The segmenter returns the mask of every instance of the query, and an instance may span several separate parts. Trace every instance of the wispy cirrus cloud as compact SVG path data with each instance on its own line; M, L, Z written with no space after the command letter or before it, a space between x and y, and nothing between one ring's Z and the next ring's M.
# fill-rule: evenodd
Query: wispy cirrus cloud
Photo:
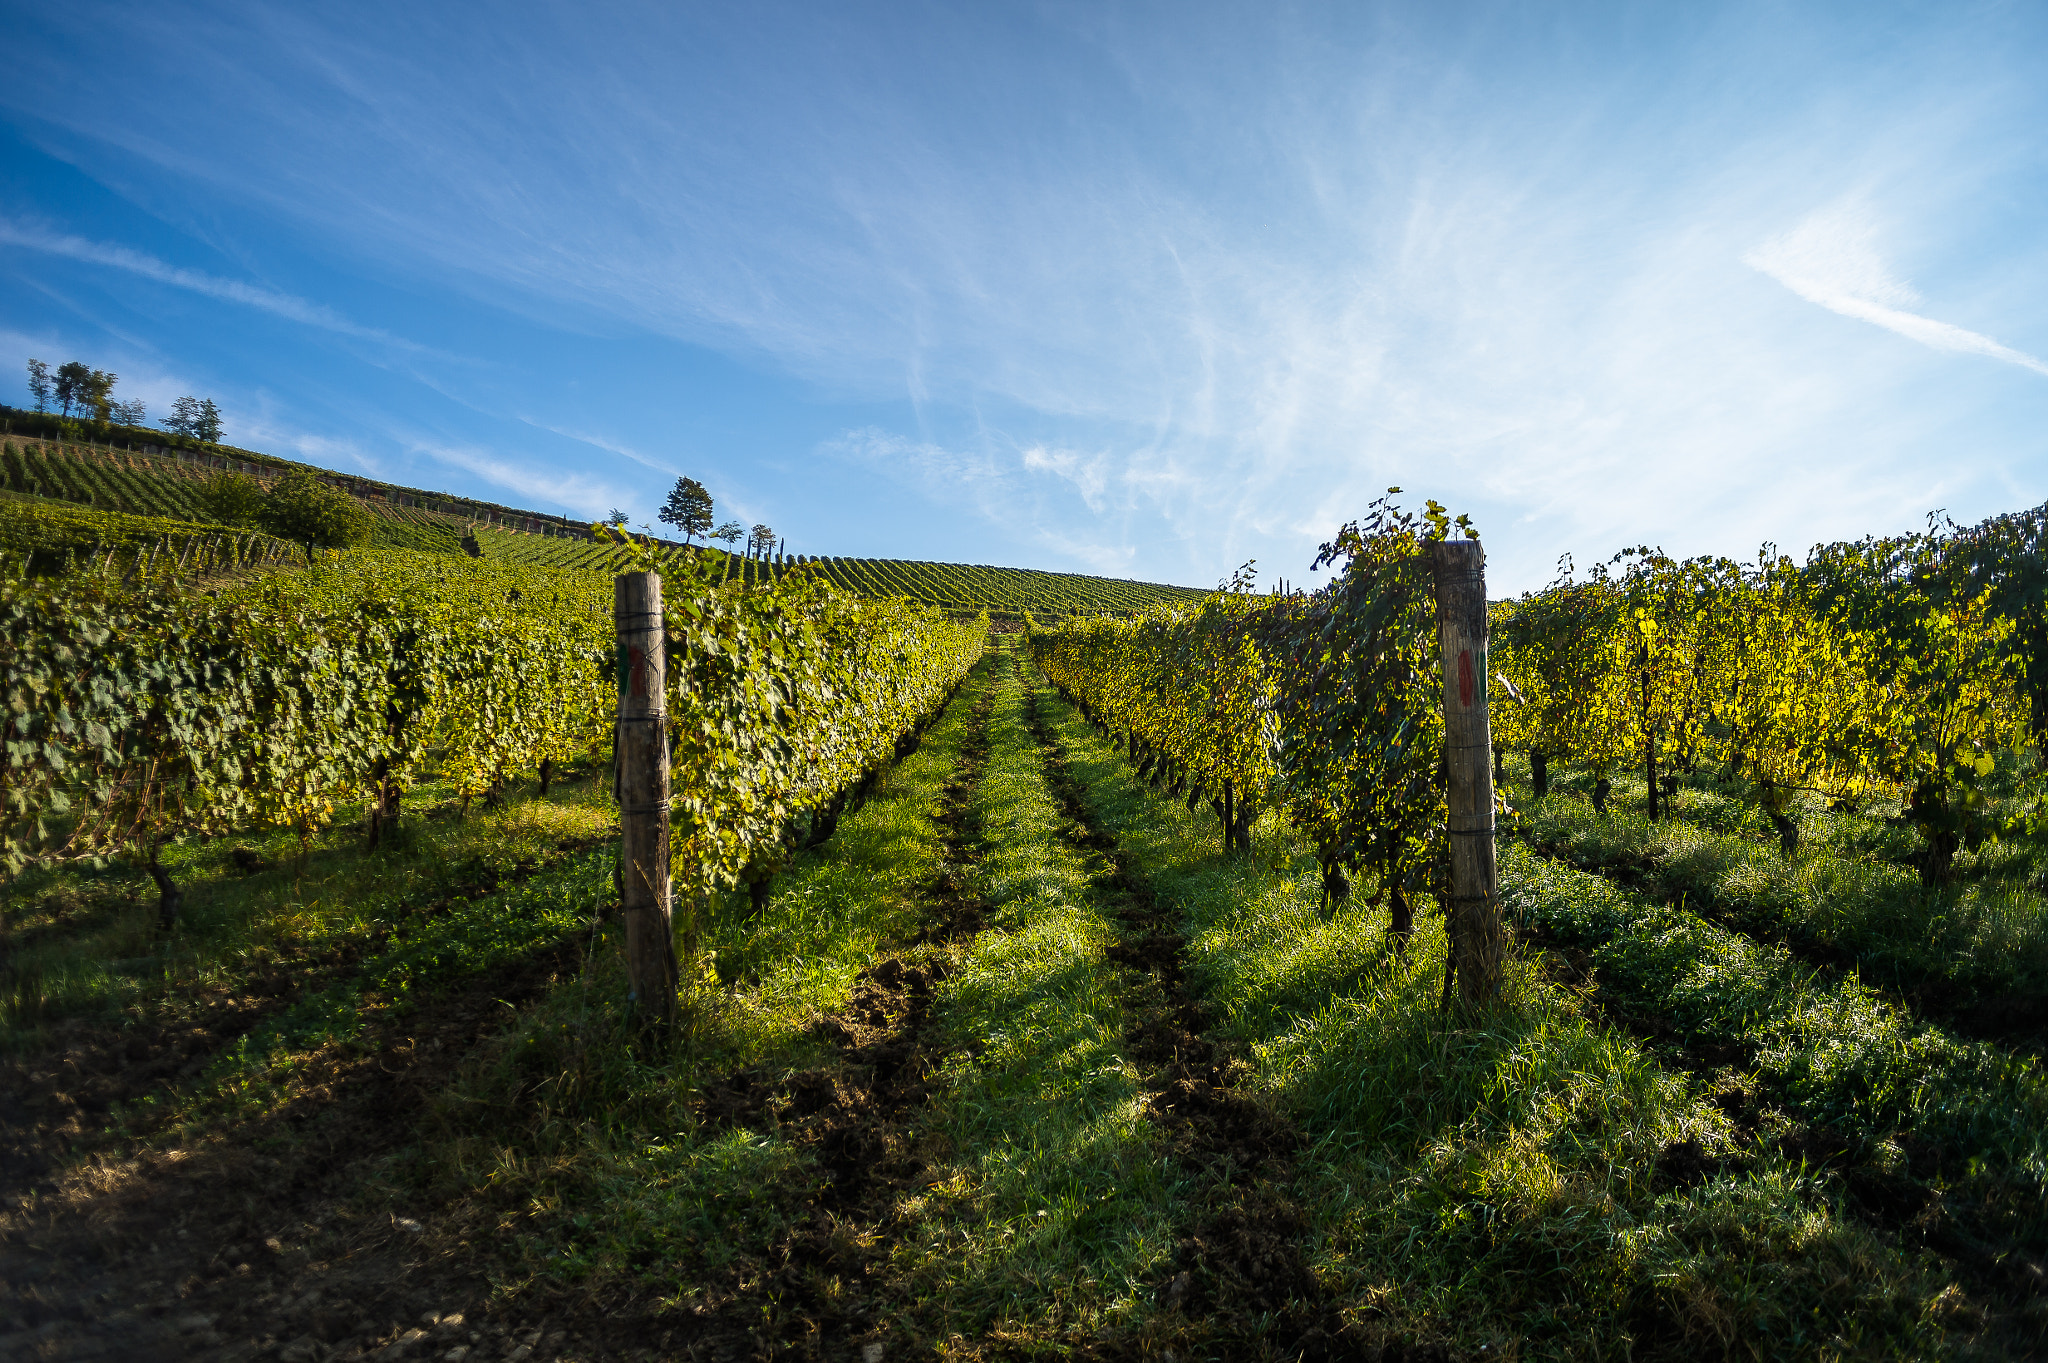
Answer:
M1092 526L1073 523L1072 518L1043 514L1041 491L1018 472L1051 474L1073 485L1092 511L1099 511L1107 477L1104 458L1081 456L1072 451L1033 446L1020 452L1014 461L990 449L957 449L871 427L848 431L823 446L821 452L869 467L912 487L931 500L968 510L992 524L1001 524L1042 547L1085 564L1096 572L1118 575L1129 572L1138 555L1132 546L1085 533Z
M1105 455L1085 455L1069 448L1049 448L1044 445L1032 445L1021 452L1022 465L1027 471L1053 475L1072 485L1090 511L1101 512L1105 506L1105 494L1109 480L1109 457Z
M414 450L540 504L563 508L577 515L597 519L625 497L621 490L606 482L554 469L535 469L510 462L493 452L469 447L416 443Z
M322 305L283 292L174 265L143 252L112 243L94 241L75 235L55 232L0 217L0 245L10 245L131 273L166 285L270 313L301 324L417 354L428 353L425 347L380 329L361 326Z
M1770 239L1743 255L1744 263L1776 280L1798 296L1844 316L1871 323L1937 350L1983 355L2048 376L2048 362L2002 344L1984 335L1906 309L1923 301L1911 287L1893 277L1875 247L1876 226L1869 213L1853 206L1838 206L1813 213L1790 231Z
M39 12L55 34L0 92L25 126L53 126L81 165L102 142L215 204L410 280L490 354L506 308L560 334L540 363L507 363L473 383L416 375L443 397L591 448L559 450L628 487L673 448L673 398L656 383L617 385L612 345L736 358L752 377L690 391L710 430L750 433L750 405L773 406L759 437L692 455L693 471L730 485L766 485L777 508L767 515L844 533L841 480L804 477L803 457L858 464L916 494L893 499L902 551L971 522L974 551L1107 561L1133 544L1142 573L1212 582L1254 556L1291 577L1319 542L1392 482L1474 512L1503 586L1538 585L1559 553L1660 540L1676 552L1731 551L1761 537L1794 544L1908 523L1934 505L1973 515L2037 495L2043 450L2030 392L1991 395L1914 346L1816 344L1816 331L1867 340L1804 309L1806 327L1762 274L1798 297L1933 348L2045 373L2033 301L2048 280L2032 163L2048 19L2020 12L1927 20L1898 40L1902 65L1880 72L1860 13L1750 0L1618 27L1600 8L1392 7L1354 25L1318 10L1277 17L1219 5L1106 11L1055 4L995 22L971 8L856 15L633 5L575 16L515 0L507 16L370 3L385 19L317 11ZM335 310L74 238L65 250L327 327L376 305L299 286ZM1873 203L1921 244L1916 269L2014 346L1932 316L1874 248L1869 215L1816 202ZM482 449L489 437L423 408L388 432L401 450L412 430ZM104 75L174 66L203 78L167 87ZM518 98L536 68L559 73L559 99ZM557 382L590 354L588 386Z
M629 446L600 435L553 425L522 414L514 413L516 419L529 426L623 457L649 469L671 476L680 476L680 470L672 464L648 456Z

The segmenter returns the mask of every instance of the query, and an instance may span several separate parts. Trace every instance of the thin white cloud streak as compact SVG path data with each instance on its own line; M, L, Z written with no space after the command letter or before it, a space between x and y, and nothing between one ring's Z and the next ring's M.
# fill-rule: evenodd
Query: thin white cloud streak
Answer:
M542 504L569 509L577 515L596 520L621 501L622 494L607 483L557 471L539 471L511 463L486 450L417 442L411 448L438 461L463 470L483 480Z
M600 436L552 425L522 414L514 413L516 419L527 425L597 449L616 454L649 469L673 477L681 476L678 468L643 454L632 448Z
M233 444L270 453L294 455L307 463L330 468L352 466L367 476L381 480L389 479L384 463L365 450L355 440L308 432L278 418L273 409L256 416L227 414L228 436Z
M1895 306L1921 301L1911 287L1893 278L1874 248L1874 224L1867 212L1840 207L1814 213L1788 233L1771 239L1743 255L1743 263L1779 282L1799 297L1844 316L1876 325L1936 350L1982 355L2048 376L2048 362L2007 346L1981 334Z
M1090 511L1099 512L1104 510L1108 476L1106 469L1110 458L1105 455L1083 455L1073 450L1034 445L1022 451L1022 464L1026 471L1049 474L1072 484Z
M424 347L381 330L356 325L328 308L285 293L176 266L139 251L115 244L91 241L75 235L48 232L0 218L0 245L10 245L135 274L162 284L267 312L297 323L415 353L425 353Z

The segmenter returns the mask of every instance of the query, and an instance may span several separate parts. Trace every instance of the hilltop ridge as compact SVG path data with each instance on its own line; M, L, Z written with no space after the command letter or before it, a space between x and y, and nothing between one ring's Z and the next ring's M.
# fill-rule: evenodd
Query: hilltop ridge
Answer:
M589 524L550 513L401 485L255 451L134 426L90 425L0 405L0 490L18 500L93 507L96 511L198 524L209 520L197 494L199 482L219 471L238 472L264 483L293 470L304 470L357 500L374 517L373 545L435 553L469 553L509 561L604 571L621 550L593 540ZM1026 612L1055 617L1071 613L1125 612L1204 595L1202 589L1040 569L896 559L799 554L758 557L700 545L696 550L725 560L724 575L749 580L811 566L843 590L866 597L904 597L955 612L987 610L997 619L1016 619ZM678 548L680 542L656 537L655 542ZM72 542L82 531L66 522Z

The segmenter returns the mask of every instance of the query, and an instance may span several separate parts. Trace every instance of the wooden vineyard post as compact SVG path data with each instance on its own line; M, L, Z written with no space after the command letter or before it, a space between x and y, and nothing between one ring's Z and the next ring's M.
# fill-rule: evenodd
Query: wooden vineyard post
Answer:
M1450 848L1449 971L1454 973L1462 1003L1479 1006L1491 1003L1498 993L1503 970L1505 934L1499 909L1491 738L1487 699L1487 610L1482 546L1475 540L1437 542L1431 552L1444 688L1444 749L1448 788L1448 827Z
M669 758L665 706L665 638L660 576L649 571L621 574L615 581L618 699L615 740L621 833L620 884L628 980L634 1007L649 1024L670 1024L677 1016L678 966L673 942L669 850Z

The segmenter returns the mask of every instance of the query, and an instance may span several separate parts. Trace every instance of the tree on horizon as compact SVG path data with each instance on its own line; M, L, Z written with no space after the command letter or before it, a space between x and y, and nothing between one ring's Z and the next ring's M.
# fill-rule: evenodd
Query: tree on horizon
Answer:
M775 533L768 525L757 523L752 528L747 546L756 558L766 558L777 542Z
M190 396L178 398L174 405L172 416L163 423L166 430L211 443L219 443L221 436L221 422L219 410L211 399L200 400Z
M683 532L686 546L694 536L709 533L713 524L713 499L702 483L688 477L681 477L676 482L657 518Z
M94 369L82 362L74 360L60 365L55 374L54 395L59 403L61 414L68 419L75 415L103 422L109 419L111 403L110 395L118 376L108 371Z
M27 362L29 392L36 402L36 412L45 413L55 394L55 389L48 364L42 360L31 358Z

